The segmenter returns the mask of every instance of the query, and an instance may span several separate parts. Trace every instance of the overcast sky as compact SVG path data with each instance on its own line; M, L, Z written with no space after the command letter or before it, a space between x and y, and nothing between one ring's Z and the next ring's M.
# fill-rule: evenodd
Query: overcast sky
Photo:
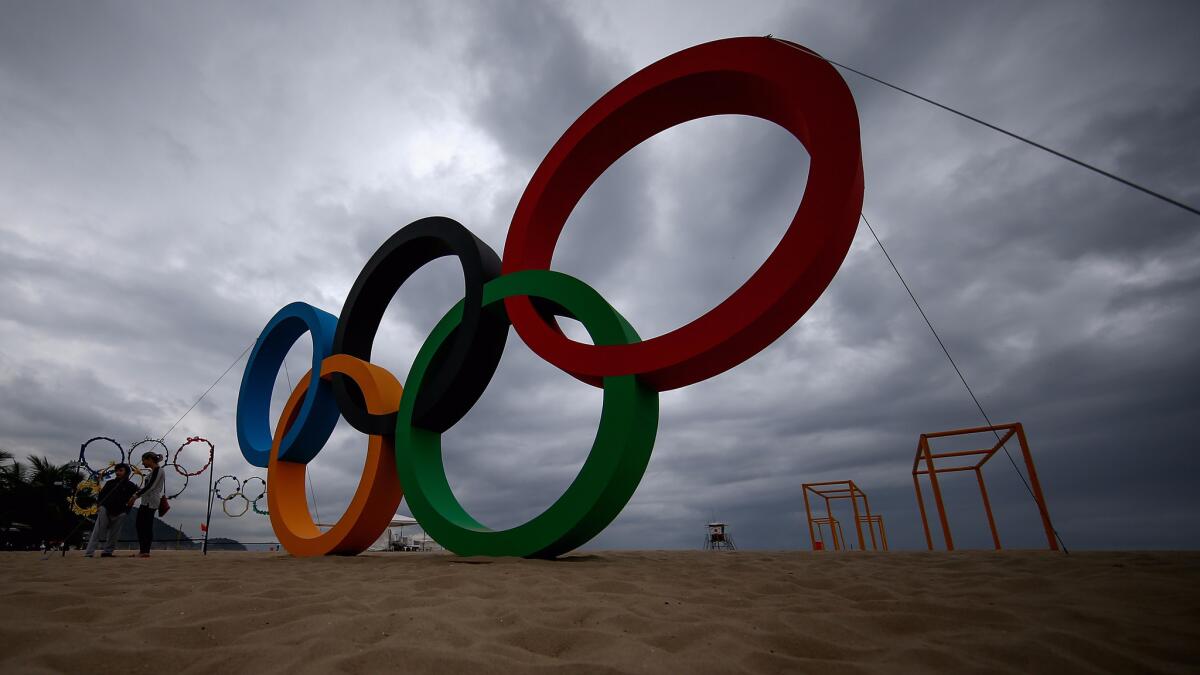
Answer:
M500 252L516 202L544 154L582 111L617 83L662 57L710 39L771 33L1011 129L1187 202L1200 205L1200 8L1193 3L1006 2L554 3L7 3L0 11L0 448L68 461L89 436L115 436L125 443L162 435L249 344L278 307L299 299L336 314L365 260L397 228L426 215L452 216ZM850 73L843 73L859 108L866 181L865 211L994 420L1025 423L1054 524L1072 548L1195 548L1200 534L1198 414L1200 378L1200 218ZM980 424L980 416L866 228L861 227L847 259L823 298L775 344L731 372L663 396L658 440L646 476L626 509L591 548L698 548L708 519L724 519L743 548L807 548L801 483L850 478L867 491L894 548L924 547L909 470L919 433ZM722 116L683 124L641 144L606 172L575 209L557 249L553 267L593 284L646 337L667 333L714 306L749 277L778 241L804 191L808 155L790 134L760 119ZM465 507L494 528L522 523L556 500L586 457L599 415L600 393L545 364L514 337L490 389L445 440L449 478ZM430 327L463 293L458 265L446 258L422 269L392 302L373 359L402 378ZM217 445L216 474L266 475L241 459L233 428L240 362L165 440L173 451L190 434L204 435ZM312 467L317 511L329 522L347 505L362 467L366 440L343 423ZM1031 498L1002 454L985 473L1002 540L1009 547L1045 546ZM954 534L961 547L990 545L975 483L966 473L943 478ZM167 519L194 535L203 516L206 480L195 479ZM217 516L212 535L273 541L268 518ZM278 379L273 411L308 365L310 349L302 339ZM191 445L180 462L193 466L201 454Z

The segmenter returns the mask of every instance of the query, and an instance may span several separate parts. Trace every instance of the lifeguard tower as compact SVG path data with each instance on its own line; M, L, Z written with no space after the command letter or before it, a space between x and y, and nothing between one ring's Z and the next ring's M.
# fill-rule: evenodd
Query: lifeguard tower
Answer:
M813 550L827 550L823 527L829 527L832 550L844 550L847 546L841 523L833 514L831 502L838 499L850 499L852 508L854 525L859 550L867 550L863 529L863 524L867 525L871 550L889 550L882 516L871 513L867 495L851 480L842 480L802 484L802 490L811 541ZM809 492L825 501L826 513L824 517L813 517L809 496ZM875 533L878 527L878 539Z
M831 515L826 517L810 518L810 526L816 526L815 536L813 535L812 542L813 550L823 550L827 549L824 528L828 526L833 550L840 550L844 537L840 521Z
M727 524L719 522L713 522L706 525L707 532L704 544L704 549L709 550L737 550L731 535L726 530Z

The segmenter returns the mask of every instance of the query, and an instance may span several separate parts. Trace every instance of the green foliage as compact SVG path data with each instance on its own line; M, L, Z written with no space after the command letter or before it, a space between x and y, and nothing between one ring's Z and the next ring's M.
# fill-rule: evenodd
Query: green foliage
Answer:
M0 548L21 548L38 545L43 540L59 540L83 520L69 510L68 498L83 475L75 461L60 465L43 456L29 455L25 462L18 461L10 451L0 450ZM78 531L71 542L76 544L80 535Z

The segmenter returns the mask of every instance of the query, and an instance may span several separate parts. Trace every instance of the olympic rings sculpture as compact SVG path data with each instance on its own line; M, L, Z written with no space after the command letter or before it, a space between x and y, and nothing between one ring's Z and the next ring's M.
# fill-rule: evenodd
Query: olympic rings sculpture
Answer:
M251 507L254 513L265 516L269 516L270 514L269 510L264 510L259 507L259 502L267 496L265 492L257 498L251 502Z
M171 467L184 478L182 485L176 492L166 495L168 500L174 500L183 494L190 482L190 477L200 475L211 466L215 450L211 442L201 437L190 437L175 451L175 461L168 461L169 451L162 439L147 438L134 443L127 452L118 441L109 437L98 436L89 439L81 444L77 465L86 472L86 477L68 498L72 511L78 515L89 516L94 515L98 509L98 504L87 508L78 507L76 498L77 494L88 494L87 490L93 490L93 496L98 496L100 482L114 473L118 461L126 464L132 474L137 476L140 483L144 483L148 473L140 464L140 455L136 449L146 443L161 446L163 450L161 464L162 469ZM178 463L179 456L185 447L193 443L203 443L208 445L209 451L208 461L197 471L189 472ZM95 469L89 465L86 454L90 445L97 441L106 441L118 449L118 460L108 462L104 469Z
M217 499L225 500L227 496L221 494L221 482L227 479L233 480L236 486L230 496L241 492L242 483L239 479L232 475L223 475L214 482L213 487L213 492Z
M203 473L213 462L215 451L215 447L211 442L204 438L198 437L188 437L184 443L176 450L175 456L174 467L177 472L186 479L191 476L197 476ZM201 468L194 472L187 472L179 463L179 457L185 447L194 443L203 443L208 445L208 460Z
M245 514L251 507L251 503L247 497L241 492L237 492L222 500L222 509L227 516L234 517L239 517ZM235 499L240 499L242 503L242 508L235 513L231 513L228 504Z
M125 462L131 466L139 464L141 460L141 455L137 453L137 448L147 443L160 446L162 447L162 453L159 462L165 467L169 462L169 449L161 439L146 438L135 443L129 448Z
M181 472L176 464L171 464L177 469L175 470L183 475L183 485L174 493L166 495L168 500L173 500L180 496L187 488L190 481L190 476L195 474L189 474ZM164 464L163 469L167 468Z
M221 501L222 510L227 516L236 518L246 514L251 509L256 513L262 515L269 515L268 511L261 510L257 503L267 495L267 482L259 476L252 476L243 481L232 475L227 474L220 477L213 485L213 494L215 498ZM246 493L246 486L257 479L261 485L260 493L252 500ZM232 480L235 486L232 493L227 494L221 494L221 482L227 479ZM242 504L240 510L230 511L229 503L235 500L241 500Z
M246 494L247 488L251 481L258 481L260 484L260 493L251 501L255 501L266 495L266 481L262 478L258 476L253 476L243 481L241 487L241 491L249 500L249 496Z
M369 258L337 316L299 301L283 307L266 324L246 364L237 405L237 436L243 455L252 465L268 468L270 519L279 541L294 555L355 554L365 549L384 531L403 495L426 534L458 554L555 557L585 543L611 522L631 498L649 461L658 422L658 392L694 384L732 368L768 346L794 324L822 294L843 262L854 236L863 197L863 173L856 106L848 88L833 66L801 46L769 38L734 38L695 46L656 62L614 87L580 116L548 152L518 202L501 258L460 223L445 217L423 218L397 231ZM791 132L810 153L808 182L796 214L774 252L738 290L706 314L669 333L644 341L621 315L583 281L549 270L556 243L572 210L593 182L623 154L661 131L690 120L721 114L751 115L770 121ZM442 462L441 435L472 407L492 379L511 326L532 352L582 381L604 389L600 425L590 453L575 480L554 504L528 523L493 532L468 514L451 492ZM402 284L424 264L449 254L458 258L464 274L465 297L445 314L418 351L404 386L389 372L369 362L375 335L387 306ZM304 493L306 467L327 441L340 416L369 438L364 472L348 509L332 528L322 533L311 519ZM313 341L311 369L294 387L272 434L268 419L271 391L286 353L305 332ZM573 317L583 324L594 344L576 342L564 336L553 316Z
M95 515L98 511L99 505L97 498L100 490L98 479L89 477L79 482L71 495L68 499L71 511L77 515L87 517ZM82 495L89 495L93 503L90 506L84 507L79 504L79 497Z
M97 441L106 441L116 447L118 452L118 459L109 463L109 468L113 467L118 462L123 462L125 458L125 451L119 442L112 438L97 436L89 439L81 444L77 464L86 471L89 476L94 478L104 476L108 469L98 471L92 468L87 461L86 454L89 445Z
M100 482L103 478L114 473L116 462L110 462L107 467L99 471L92 471L90 476L79 482L71 495L67 498L72 512L78 515L86 517L94 516L98 511L100 504L98 499L101 487ZM185 474L183 486L173 494L166 495L168 500L176 499L187 489L189 480ZM79 505L79 496L87 495L93 502L90 506L84 507ZM144 481L145 474L141 468L130 465L130 469Z

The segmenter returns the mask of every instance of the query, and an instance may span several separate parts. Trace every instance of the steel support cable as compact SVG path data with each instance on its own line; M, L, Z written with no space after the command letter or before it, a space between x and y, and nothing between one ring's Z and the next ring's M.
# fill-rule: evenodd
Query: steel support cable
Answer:
M1130 187L1196 215L1200 215L1200 210L1141 185L1001 127L859 70L832 60L790 42L767 36L811 56L825 61L830 64L964 118ZM988 426L994 425L943 341L880 239L864 214L859 214L930 330ZM1030 485L1007 449L1006 444L1002 442L1001 447L1030 496L1041 507ZM1061 536L1051 523L1051 528L1064 553L1070 553ZM993 429L996 440L1000 440L999 434Z
M827 62L834 66L855 74L971 121L1096 173L1200 217L1200 209L1165 195L1145 186L1062 152L969 114L859 70L832 60L783 40L773 38L804 53Z
M254 345L256 343L250 343L243 351L201 395L169 429L159 438L160 442L175 429L199 404L233 368L236 364L242 360ZM313 500L313 507L317 517L317 521L320 522L319 512L316 501L315 491L312 486L311 475L309 472L308 477L309 490ZM290 392L292 386L289 372L284 362L284 368Z
M317 522L320 523L319 509L317 505L317 501L311 479L312 471L306 471L305 473L307 480L309 491L312 501L314 513L315 513ZM290 392L294 389L290 378L290 373L286 365L286 360L284 360L283 365L288 385L288 391Z
M242 360L254 345L256 343L250 343L246 348L222 373L201 395L169 429L158 439L161 443L177 426L202 401L228 373L238 362Z
M874 239L935 338L941 349L986 423L990 427L995 426L956 362L910 287L902 275L893 259L864 214L860 214L861 219L867 226ZM1039 502L1029 483L1021 471L1007 448L1005 443L1001 443L1001 448L1016 472L1025 488L1040 510L1044 505ZM1051 529L1065 553L1069 555L1069 551L1061 536L1051 522ZM997 440L1001 440L997 430L991 429Z
M182 422L234 367L237 363L241 361L255 344L252 341L237 358L233 360L225 370L221 374L172 425L164 434L157 439L160 443ZM208 510L211 515L211 485L210 488L210 496ZM206 518L206 539L207 537L207 525L210 519Z

